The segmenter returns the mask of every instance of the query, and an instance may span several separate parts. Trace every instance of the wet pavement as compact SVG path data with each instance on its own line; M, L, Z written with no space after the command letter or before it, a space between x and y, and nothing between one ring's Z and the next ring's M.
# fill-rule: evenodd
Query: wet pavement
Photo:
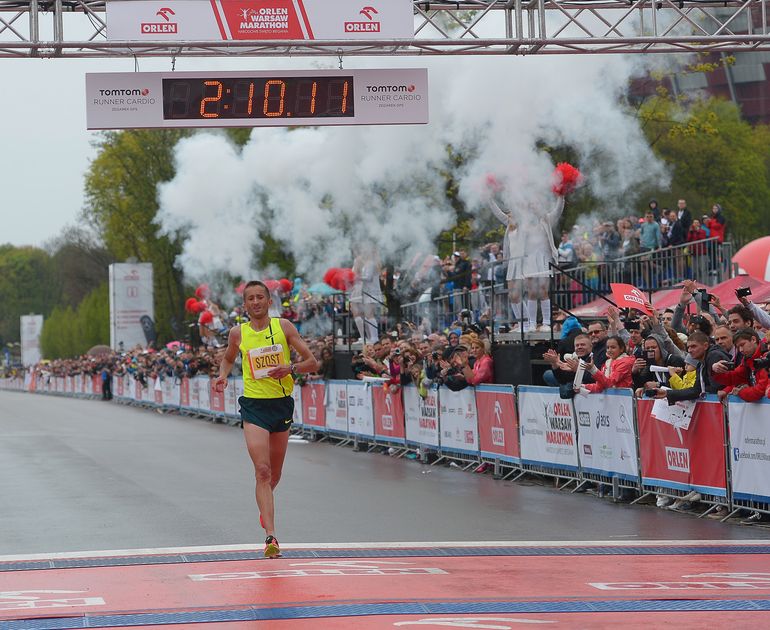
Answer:
M103 402L0 391L0 555L95 550L256 544L260 539L254 495L254 476L240 429L207 421ZM292 442L277 496L277 532L282 543L333 543L407 541L591 541L768 539L768 529L727 524L644 506L617 504L588 495L578 495L533 482L500 482L487 475L480 475L323 444Z

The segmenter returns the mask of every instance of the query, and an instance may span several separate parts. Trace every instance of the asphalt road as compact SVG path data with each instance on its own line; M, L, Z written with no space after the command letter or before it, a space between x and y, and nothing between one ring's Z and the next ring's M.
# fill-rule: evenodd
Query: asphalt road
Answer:
M261 539L254 496L254 476L240 429L204 421L103 402L0 391L0 555L74 551L259 543ZM586 495L575 495L530 483L510 483L442 467L430 468L413 461L396 460L383 454L367 454L325 444L291 443L277 496L279 540L296 543L428 541L664 540L767 539L766 529L726 524L642 506L618 505Z

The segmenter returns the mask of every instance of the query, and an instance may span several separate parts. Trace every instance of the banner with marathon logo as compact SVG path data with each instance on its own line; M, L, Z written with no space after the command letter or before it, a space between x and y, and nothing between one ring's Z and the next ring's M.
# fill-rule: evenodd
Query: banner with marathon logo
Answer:
M637 418L641 459L642 484L687 491L693 490L715 496L726 496L727 490L725 451L725 426L722 406L714 395L708 395L705 400L696 404L687 430L656 418L652 413L653 401L648 399L637 399Z
M576 429L574 423L573 407L572 400L561 399L558 388L535 386L518 386L519 406L519 418L521 430L521 463L571 471L577 471L578 465Z
M113 41L151 41L294 40L394 39L412 39L414 35L414 16L412 0L230 0L119 0L110 0L106 5L107 39Z
M326 427L328 431L336 433L348 433L348 410L347 389L346 382L341 380L331 380L326 382Z
M730 453L732 493L734 499L756 501L770 503L770 400L764 399L758 402L746 402L736 396L729 397L728 412L730 440Z
M434 388L428 389L425 398L420 395L417 387L412 384L403 388L404 407L407 443L437 448L439 447L439 410L438 405L439 391Z
M578 427L578 442L580 466L584 472L617 477L630 481L638 482L639 474L634 417L634 403L633 394L630 389L611 389L601 393L593 393L586 396L578 395L573 399Z

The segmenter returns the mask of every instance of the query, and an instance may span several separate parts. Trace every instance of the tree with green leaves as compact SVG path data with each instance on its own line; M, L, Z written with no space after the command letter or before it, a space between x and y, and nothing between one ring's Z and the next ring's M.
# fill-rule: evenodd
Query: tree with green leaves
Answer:
M157 216L159 205L157 193L159 184L171 180L175 173L173 154L177 141L190 134L189 130L126 130L103 133L97 144L98 154L91 164L86 176L85 188L86 196L85 219L94 225L106 247L117 261L132 260L153 263L156 329L162 341L177 337L182 333L180 325L183 317L182 307L184 298L183 273L176 263L177 256L182 252L184 234L163 234Z

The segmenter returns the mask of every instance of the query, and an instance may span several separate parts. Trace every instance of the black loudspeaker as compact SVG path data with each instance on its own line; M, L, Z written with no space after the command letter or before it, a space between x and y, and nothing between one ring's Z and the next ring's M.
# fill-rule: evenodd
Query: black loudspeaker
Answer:
M531 348L525 344L496 344L492 351L494 367L495 384L528 385L532 384Z
M351 361L353 356L353 352L340 351L336 351L333 353L334 361L334 378L341 380L355 380L355 375L352 370Z

